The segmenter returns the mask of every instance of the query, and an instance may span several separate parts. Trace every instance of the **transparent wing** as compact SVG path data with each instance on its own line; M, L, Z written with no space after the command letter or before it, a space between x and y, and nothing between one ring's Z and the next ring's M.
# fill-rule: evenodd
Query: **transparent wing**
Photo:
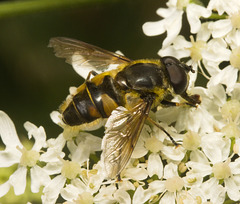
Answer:
M84 42L68 38L60 37L51 38L49 43L49 47L53 47L55 52L56 57L65 58L67 62L71 64L77 73L86 78L89 72L93 70L99 73L106 70L110 64L114 64L118 65L130 61L130 60L122 55L108 51L93 45L88 44Z
M145 121L149 113L152 104L146 102L142 102L135 106L132 110L128 110L123 107L119 107L113 111L106 124L106 128L105 135L102 142L102 150L103 148L102 156L102 160L104 164L105 171L108 178L114 178L121 173L121 172L127 164L131 156L136 144L143 127Z

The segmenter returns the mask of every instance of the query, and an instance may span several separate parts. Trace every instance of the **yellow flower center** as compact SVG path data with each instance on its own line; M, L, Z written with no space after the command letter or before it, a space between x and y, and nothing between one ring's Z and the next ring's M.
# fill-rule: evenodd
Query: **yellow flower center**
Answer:
M196 150L199 146L201 142L201 137L199 136L200 135L194 132L190 131L188 132L184 135L183 142L183 147L188 150Z
M187 7L188 3L189 5L189 0L177 0L177 9L182 10Z
M234 67L240 69L240 47L236 47L238 48L233 49L231 54L230 57L230 64Z
M191 41L192 45L191 49L190 47L189 49L191 53L190 55L191 57L195 62L201 60L202 58L202 50L206 48L207 46L206 42L202 41L203 40L195 41L194 40L193 36L190 36Z
M240 134L240 130L238 126L233 122L231 122L225 126L221 129L221 132L223 132L227 138L239 138Z
M232 26L237 29L239 29L240 27L240 12L236 13L235 13L231 16L230 20L231 19Z
M34 150L26 150L23 146L22 150L20 147L17 147L17 148L22 154L20 161L20 165L23 166L28 167L26 166L30 167L34 167L32 166L36 165L37 161L38 161L40 156L39 152L38 152Z
M93 204L93 195L92 197L91 193L87 192L84 192L80 194L76 200L74 200L74 203L77 204Z
M165 183L165 187L167 191L168 190L170 192L174 192L179 191L183 188L184 184L184 183L183 179L178 176L173 176L175 177L169 178L167 179Z
M61 174L65 177L69 179L73 179L76 178L77 175L81 172L81 168L79 164L76 162L64 160L61 162L63 162L63 166L61 170Z
M228 162L220 162L215 164L214 163L212 170L215 178L220 180L221 179L225 179L230 177L231 175L231 170L228 164L230 163Z
M235 121L236 118L239 117L240 109L240 102L238 100L232 99L234 100L231 100L227 102L223 105L221 111L223 119L224 118L232 120L230 121Z

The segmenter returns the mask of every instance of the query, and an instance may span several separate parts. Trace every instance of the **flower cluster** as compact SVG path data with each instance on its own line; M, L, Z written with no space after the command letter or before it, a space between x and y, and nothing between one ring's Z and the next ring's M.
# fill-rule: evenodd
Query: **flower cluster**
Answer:
M159 52L160 56L173 56L180 59L188 59L187 64L191 64L197 72L191 73L188 92L192 94L200 94L202 103L196 108L184 105L174 107L158 108L156 112L149 114L181 145L177 147L173 145L165 133L156 126L147 124L143 128L141 135L128 165L121 173L121 181L110 179L106 180L103 171L103 164L100 158L102 139L87 132L71 131L64 125L56 111L51 114L52 120L65 130L55 139L46 139L46 135L43 127L37 127L28 121L24 124L29 139L34 138L35 142L31 149L27 149L19 140L13 123L6 113L0 111L0 136L6 148L0 151L0 167L5 168L17 164L17 169L6 182L0 185L0 197L4 196L12 186L16 195L24 194L28 172L30 174L31 184L31 191L36 194L42 186L42 203L56 203L58 198L62 197L67 203L119 203L123 204L160 203L223 203L227 201L240 201L240 84L238 80L238 71L240 67L240 0L210 0L206 8L200 1L180 0L169 0L166 8L159 8L156 13L163 18L157 22L148 22L143 25L144 34L151 36L167 32L167 36ZM187 40L180 33L182 26L182 17L185 12L190 26L191 36ZM197 73L201 73L207 80L206 87L195 87ZM181 98L176 97L174 100L182 104ZM63 149L69 150L67 154ZM74 93L74 88L69 91ZM97 123L97 127L103 124Z

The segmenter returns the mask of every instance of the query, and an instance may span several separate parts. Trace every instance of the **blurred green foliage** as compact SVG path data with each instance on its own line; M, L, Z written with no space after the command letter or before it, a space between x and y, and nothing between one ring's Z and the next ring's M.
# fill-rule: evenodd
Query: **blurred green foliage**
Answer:
M34 1L8 1L0 3L0 92L1 96L0 105L0 109L6 112L11 118L15 124L19 134L26 136L26 132L23 127L23 123L28 120L38 126L42 125L46 130L48 137L56 137L62 130L52 122L49 115L53 110L57 110L59 106L68 94L68 88L71 86L79 86L84 80L74 72L70 65L66 64L63 59L56 58L53 53L53 50L47 47L49 39L52 37L61 36L75 38L101 47L111 51L121 50L127 56L134 59L139 58L157 58L157 52L160 48L163 37L148 37L143 34L142 29L142 24L147 21L152 21L161 19L156 14L156 9L165 6L166 1L152 0L147 1L143 0L120 0L116 1L100 0L79 1L67 0L57 0L45 1L36 0Z

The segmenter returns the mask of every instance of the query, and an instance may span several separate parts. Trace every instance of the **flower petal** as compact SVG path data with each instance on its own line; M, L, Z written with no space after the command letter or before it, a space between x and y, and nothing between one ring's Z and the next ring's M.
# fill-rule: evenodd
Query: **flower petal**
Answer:
M148 153L148 151L144 146L144 142L140 137L133 152L131 158L136 158L134 159L139 158L140 158L144 156Z
M218 180L214 178L210 178L210 179L203 183L202 182L201 189L203 190L204 194L207 199L211 199L211 202L214 203L223 203L223 202L225 199L225 188L222 186L217 184L220 182Z
M166 47L170 45L177 36L179 33L181 29L182 25L182 17L183 11L179 10L176 10L176 11L171 18L171 19L168 20L165 26L166 26L167 30L167 36L163 42L163 47Z
M230 146L231 144L229 139L225 139L221 137L223 137L223 133L213 132L215 133L207 134L202 137L202 147L203 151L213 164L219 162L221 162L227 159L230 152ZM212 145L213 143L214 145L214 146ZM214 148L217 147L219 148Z
M7 167L11 166L16 163L19 163L21 156L21 152L14 147L9 147L11 148L6 148L6 150L2 151L0 151L0 167Z
M39 151L41 148L46 146L46 134L44 129L41 125L39 128L32 123L31 123L27 121L27 122L24 123L24 127L28 132L28 136L30 140L33 136L35 140L35 142L32 148L34 150Z
M117 189L115 185L111 185L106 187L104 184L99 191L99 192L95 197L94 199L95 203L105 203L107 200L107 203L114 203L115 199L114 200L113 195L114 193Z
M175 198L174 193L168 192L167 191L161 199L159 203L160 204L167 204L165 203L170 204L175 204L176 202L175 203Z
M131 204L131 199L129 194L125 191L121 189L119 189L114 193L114 197L117 202L123 204Z
M159 193L164 191L165 189L165 181L156 180L150 183L149 184L149 188L152 192L154 196L155 193L155 195Z
M205 154L201 151L197 149L197 150L191 152L190 157L190 161L194 162L201 163L208 165L208 161L209 162Z
M230 56L231 52L228 48L228 46L226 42L221 38L216 38L218 39L213 39L209 41L207 45L207 49L202 50L202 56L205 60L215 62L220 63L224 61L229 61Z
M158 178L162 178L163 174L163 166L162 161L159 155L160 154L153 153L149 155L148 162L148 166L147 168L149 176L151 177L155 174L158 175Z
M181 146L177 147L173 146L168 146L164 145L162 151L161 151L164 155L166 157L172 160L176 161L180 161L184 158L185 154L185 149Z
M19 168L10 176L9 180L11 185L13 186L15 194L18 195L23 194L25 190L26 186L26 182L27 168L25 167L21 167Z
M118 185L119 187L119 189L126 190L126 191L129 190L133 190L134 192L135 188L135 187L133 183L128 180L125 180L125 178L123 178L121 183L120 181Z
M83 192L84 191L81 191L75 186L71 184L67 185L66 186L66 187L61 190L61 195L65 200L70 201L76 200L79 194Z
M6 113L2 111L0 111L0 135L3 142L7 147L15 147L17 146L22 147L22 145L19 139L14 125L12 121Z
M7 194L11 186L9 181L6 182L0 185L0 198Z
M220 38L224 36L229 33L232 29L231 20L229 19L222 19L224 20L219 20L214 22L210 22L208 27L209 27L210 30L212 30L212 36L215 38Z
M65 153L56 149L52 148L48 148L47 150L48 151L40 155L40 159L39 159L40 161L49 162L57 162L59 161L59 157L62 158L65 156Z
M154 36L159 35L165 32L166 31L164 27L165 21L163 20L159 20L161 21L153 22L148 22L143 25L143 30L144 34L150 36Z
M237 80L238 76L238 69L235 68L229 65L229 66L226 67L217 74L216 75L211 77L210 81L209 81L207 86L209 87L213 86L217 86L219 84L223 84L227 86L226 94L227 93L231 93L232 89L233 90Z
M40 167L36 165L34 166L30 169L31 181L31 190L34 194L35 193L39 192L39 188L42 186L46 186L51 180L49 176L44 169L40 168Z
M63 121L61 120L61 116L60 112L56 111L52 111L50 115L51 118L54 123L58 125L60 124L60 127L62 123L63 125Z
M56 174L61 172L62 165L63 165L61 161L58 160L58 162L51 162L47 163L47 165L43 167L45 171L46 171L48 175L51 175Z
M51 182L43 189L42 202L45 203L56 203L57 197L58 199L59 194L65 183L66 179L66 178L61 175L59 175L57 176L51 180Z
M124 177L130 178L136 180L143 180L147 178L148 176L147 170L143 168L128 168L124 170L123 173Z
M186 166L189 168L193 169L193 172L196 173L200 174L203 177L211 174L212 172L212 167L207 163L203 163L190 161L186 163Z
M227 191L227 193L230 199L234 201L239 201L240 199L240 197L239 186L235 185L237 184L235 183L233 178L229 178L224 180L226 189Z
M138 187L135 192L133 196L133 198L132 203L135 204L142 204L146 202L150 197L152 195L149 195L149 191L143 189L142 186L138 186Z
M174 176L178 176L178 174L177 169L178 169L177 165L173 163L171 163L167 164L164 168L164 178L166 179L170 178Z
M236 174L240 175L240 158L236 159L234 162L230 162L229 165L229 166L231 169L232 174Z
M187 10L187 16L191 29L191 33L196 33L200 30L201 26L201 24L200 17L202 16L206 18L210 16L211 15L211 11L199 5L195 4L189 4L187 7L186 12Z
M172 45L165 47L159 50L158 55L163 56L173 56L179 59L182 58L191 56L190 55L190 50L186 48L190 48L192 46L191 42L187 41L183 36L179 35L174 39L173 44L174 45Z

